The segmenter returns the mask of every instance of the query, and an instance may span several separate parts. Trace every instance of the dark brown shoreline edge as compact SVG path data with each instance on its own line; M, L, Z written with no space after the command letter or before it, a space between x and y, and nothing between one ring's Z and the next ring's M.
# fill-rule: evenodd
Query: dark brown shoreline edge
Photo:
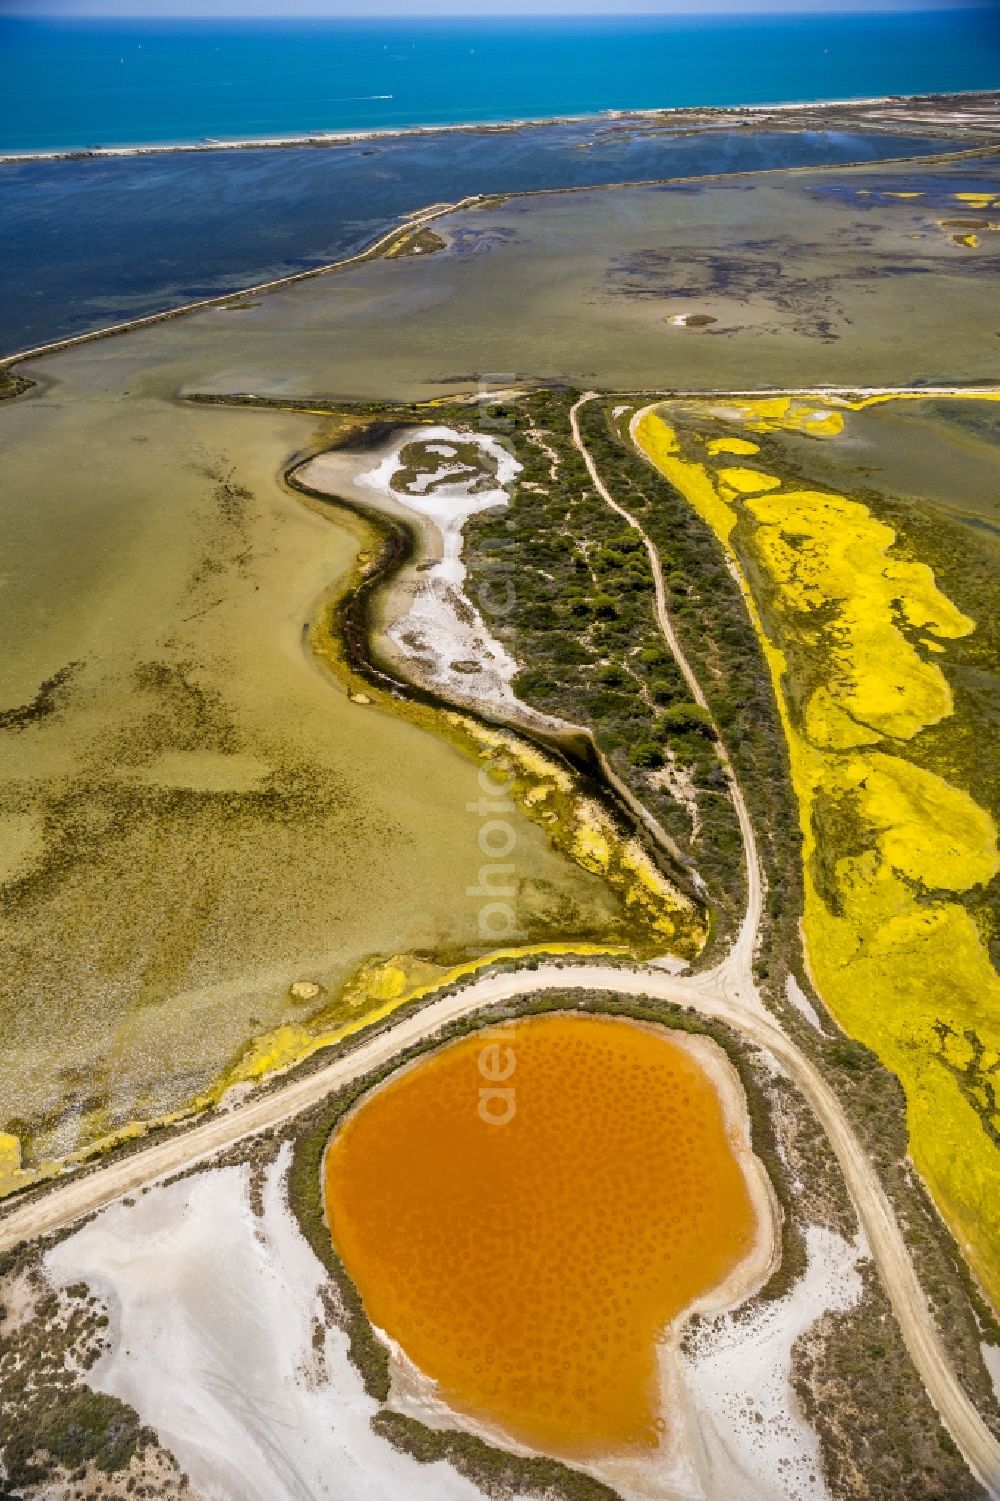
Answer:
M1000 143L993 142L957 151L887 158L876 161L858 161L651 179L471 195L452 203L415 210L379 235L364 248L342 259L264 282L238 287L220 294L0 356L0 374L20 363L215 307L225 306L234 300L278 290L380 257L399 238L450 214L477 207L484 208L510 200L592 192L606 192L743 179L917 165L932 165L1000 155Z
M620 835L637 838L663 875L711 919L707 902L692 880L693 863L682 858L658 839L606 776L605 766L590 729L578 725L549 733L483 709L453 705L447 698L411 680L398 676L377 650L373 613L379 592L407 567L418 549L420 535L418 526L352 499L310 488L296 473L316 454L363 446L365 433L346 433L340 441L319 443L314 450L296 454L284 467L281 480L290 490L315 502L327 510L341 508L360 518L380 542L379 550L352 587L348 587L333 606L334 642L343 648L349 668L373 688L403 702L410 702L438 713L457 713L473 722L527 741L568 769L585 794L595 799L612 819ZM423 422L423 415L392 411L378 416L368 432L368 443ZM709 945L691 965L698 968ZM349 412L353 409L345 404L337 410Z
M304 1235L337 1290L337 1322L349 1338L349 1353L369 1396L384 1405L390 1393L389 1353L371 1325L359 1294L334 1246L326 1211L323 1177L326 1150L336 1126L361 1098L411 1062L502 1019L514 1022L555 1012L579 1012L655 1024L669 1030L708 1036L718 1044L736 1069L747 1102L752 1150L764 1165L780 1206L780 1260L767 1285L740 1307L780 1299L806 1270L805 1244L794 1214L789 1176L778 1147L767 1101L748 1060L754 1050L725 1025L673 1004L616 999L600 993L557 991L498 1007L487 1008L444 1026L437 1034L407 1049L386 1065L347 1086L301 1117L286 1133L293 1141L293 1156L287 1179L288 1202ZM619 1492L588 1474L555 1459L520 1457L460 1430L436 1430L384 1407L371 1420L375 1432L422 1464L446 1460L491 1496L504 1497L514 1492L546 1497L546 1501L619 1501Z
M898 1080L866 1049L835 1028L833 1037L820 1040L811 1035L808 1028L787 1005L776 1008L790 1014L793 1034L836 1089L855 1130L878 1171L901 1224L923 1286L934 1283L960 1292L962 1306L936 1310L939 1325L967 1391L987 1415L995 1418L996 1403L982 1359L979 1341L1000 1344L1000 1325L980 1291L951 1234L909 1164L904 1102ZM334 1056L346 1054L431 1002L461 990L467 981L457 980L404 1006L345 1041L323 1049L257 1087L257 1095L275 1092L291 1078L306 1076L324 1066ZM97 1172L104 1164L141 1152L150 1140L189 1131L218 1106L171 1124L153 1123L144 1134L94 1155L91 1161L71 1170L74 1176ZM0 1203L0 1222L4 1208L42 1197L60 1178L21 1188ZM527 960L501 960L484 967L479 975L537 968L542 959L533 956ZM85 1215L68 1228L37 1240L39 1245L53 1244L96 1216ZM642 968L628 955L607 956L606 963L634 971ZM175 1176L185 1176L222 1159L216 1154L192 1164ZM590 961L561 955L556 962L568 971ZM305 449L288 462L292 468L312 455ZM259 1137L249 1137L229 1151L239 1153ZM331 404L331 414L346 411L346 403ZM329 441L316 444L312 452L331 446ZM210 396L211 403L228 400Z

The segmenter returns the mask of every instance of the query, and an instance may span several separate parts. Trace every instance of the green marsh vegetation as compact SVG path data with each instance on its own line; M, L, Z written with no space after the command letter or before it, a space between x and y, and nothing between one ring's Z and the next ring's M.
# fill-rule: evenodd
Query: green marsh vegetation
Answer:
M719 541L683 497L637 454L627 436L628 411L617 421L597 404L585 410L584 436L598 465L615 475L614 493L647 531L660 557L670 615L679 640L699 680L728 751L752 819L767 886L764 935L757 961L759 980L781 1007L786 975L798 966L798 922L802 907L801 839L785 740L767 668L742 593L729 571ZM742 848L734 817L720 832L720 843L729 867L743 875Z
M423 226L403 234L393 242L385 253L385 259L396 259L408 256L428 255L443 250L446 246L446 241L435 231L427 226Z
M739 829L717 753L713 723L695 703L658 630L653 611L653 577L641 538L607 507L593 489L580 455L571 444L568 415L573 393L543 390L505 408L517 456L523 465L508 512L473 517L465 531L470 598L488 589L499 559L511 567L517 595L515 608L494 629L522 665L514 687L528 705L588 728L613 769L651 811L705 881L714 911L716 945L736 929L745 902L745 878ZM645 500L637 481L647 479L637 459L633 466L607 426L599 403L583 411L584 436L611 488L627 508ZM711 597L717 615L715 580L704 581L707 559L692 545L671 573L694 598L700 589ZM734 663L728 685L734 704L739 702L747 659ZM714 615L696 621L701 632L718 623Z
M497 481L495 457L473 441L448 442L437 440L431 442L413 442L405 444L399 454L400 467L393 478L394 489L408 495L426 494L450 484L461 484L473 495L488 492L495 488Z
M68 1473L80 1481L91 1468L99 1476L120 1478L156 1467L160 1479L170 1482L163 1494L175 1495L187 1485L173 1459L162 1450L155 1434L126 1403L88 1388L85 1378L107 1347L108 1314L102 1302L81 1282L56 1293L46 1281L36 1248L0 1256L0 1457L5 1473L0 1492L4 1496L38 1494L38 1488L61 1480ZM146 1494L162 1494L157 1485Z
M12 399L31 389L33 382L17 373L7 369L0 368L0 401L7 399Z

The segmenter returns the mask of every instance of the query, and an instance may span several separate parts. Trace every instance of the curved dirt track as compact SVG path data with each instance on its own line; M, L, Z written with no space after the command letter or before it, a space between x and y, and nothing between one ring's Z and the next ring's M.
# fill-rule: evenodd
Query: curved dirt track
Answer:
M737 815L743 844L747 886L747 907L739 933L720 970L724 977L727 993L763 1011L763 1006L756 988L752 971L754 952L763 912L763 880L752 822L729 756L720 737L717 741L717 748ZM654 581L656 619L664 640L675 659L695 702L711 713L706 697L677 637L670 617L660 558L656 547L635 517L615 500L602 480L593 459L582 438L578 415L581 408L598 397L599 393L587 392L571 407L570 418L573 441L584 460L593 485L605 503L629 525L642 539L650 564Z
M130 1191L191 1166L268 1127L281 1125L343 1086L386 1063L406 1047L433 1037L445 1024L485 1008L548 990L585 988L612 994L648 997L694 1008L700 1014L723 1021L775 1056L811 1104L833 1148L909 1350L930 1397L973 1473L993 1496L1000 1496L1000 1447L952 1372L888 1200L836 1097L813 1065L764 1012L730 996L723 968L684 978L656 969L625 969L606 964L564 966L553 962L535 969L487 976L405 1018L318 1070L252 1102L217 1114L179 1136L152 1145L77 1180L70 1180L0 1220L0 1249L63 1228Z
M1000 1447L951 1368L887 1197L837 1098L814 1065L766 1012L753 980L752 961L762 910L763 889L752 824L729 761L720 745L743 835L748 885L748 909L734 947L714 970L691 976L677 976L655 966L627 968L598 963L566 966L553 962L531 969L485 976L403 1018L307 1075L292 1079L266 1095L216 1113L185 1132L150 1144L83 1177L59 1184L0 1217L0 1250L67 1227L126 1193L197 1164L259 1131L283 1124L342 1087L390 1061L407 1047L434 1037L450 1021L542 991L588 989L615 995L642 996L688 1007L731 1026L774 1057L805 1095L830 1141L915 1366L937 1411L974 1475L994 1497L1000 1498ZM658 553L638 523L609 494L579 433L578 410L597 393L586 393L571 410L573 437L595 486L608 505L642 536L654 572L657 620L696 701L707 707L705 698L672 630Z

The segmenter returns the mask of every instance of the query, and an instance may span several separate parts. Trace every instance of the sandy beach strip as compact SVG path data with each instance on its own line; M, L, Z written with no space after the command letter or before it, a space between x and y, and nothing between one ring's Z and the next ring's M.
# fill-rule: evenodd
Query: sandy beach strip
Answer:
M704 117L705 128L716 128L738 118L892 106L893 110L942 101L985 98L991 91L979 89L903 96L877 96L799 101L779 101L737 105L676 105L549 116L532 116L490 120L374 127L368 129L317 131L286 135L202 139L190 142L140 143L111 146L71 146L41 150L0 152L0 163L187 153L256 149L282 149L299 146L346 145L389 138L461 133L494 132L614 121L662 123Z

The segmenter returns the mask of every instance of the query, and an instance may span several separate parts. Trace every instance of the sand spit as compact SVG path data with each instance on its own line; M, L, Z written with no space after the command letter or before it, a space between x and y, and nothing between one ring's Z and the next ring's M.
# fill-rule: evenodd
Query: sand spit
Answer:
M781 101L743 105L669 106L639 109L608 109L603 112L481 121L380 127L364 130L316 131L289 136L281 135L227 139L208 137L192 142L136 143L130 145L69 147L32 151L0 152L0 162L15 162L207 152L248 149L349 145L388 138L479 132L504 132L539 127L608 122L689 128L694 121L706 129L717 129L747 121L761 124L773 116L790 116L793 122L801 115L831 113L843 110L875 110L872 120L886 127L910 122L910 110L917 109L916 120L940 126L966 122L970 128L995 128L995 116L990 107L996 96L986 89L902 96L897 95L806 101ZM936 103L940 108L923 112Z
M283 1183L289 1160L288 1148L267 1173L259 1216L251 1206L247 1167L209 1170L114 1204L48 1254L47 1269L55 1282L84 1280L107 1297L111 1310L111 1349L88 1374L91 1385L131 1403L157 1432L205 1501L481 1501L481 1492L444 1463L420 1466L373 1434L368 1424L377 1409L347 1357L347 1337L338 1329L323 1329L320 1290L327 1279L284 1203Z
M383 448L361 454L342 450L320 455L297 470L297 477L311 489L332 495L346 494L394 515L418 520L424 539L421 555L390 588L384 608L381 645L390 659L418 682L460 705L503 715L506 720L549 728L562 727L559 721L534 711L515 696L511 683L520 665L490 632L481 612L464 592L463 528L472 514L509 504L508 487L515 482L522 466L491 435L434 425L406 429ZM421 485L401 488L402 451L415 443L440 461L437 472L421 475ZM495 483L480 489L455 460L456 447L475 446L495 471ZM508 574L498 570L496 596L501 603L507 599Z
M129 331L215 308L227 308L237 299L244 299L296 285L381 256L403 232L445 216L498 200L529 201L544 197L628 191L640 188L774 178L793 179L818 172L948 163L994 156L999 149L1000 123L990 123L987 136L968 147L915 155L844 161L820 167L814 164L709 173L685 177L667 177L472 194L453 204L436 203L426 208L409 211L360 250L344 258L263 282L234 287L223 293L174 306L0 356L0 372L8 371L17 364ZM821 110L828 106L784 105L748 107L731 120L715 121L715 128L766 123L768 112L782 118L783 112ZM216 150L225 148L215 145L198 147L120 148L109 150L108 155L143 155L150 151L187 149ZM234 149L263 145L313 145L311 137L305 141L233 142ZM475 127L457 126L453 129L515 129L532 124L575 123L570 121L512 122L509 126ZM689 394L666 391L661 382L644 390L662 397ZM955 129L973 128L977 117L970 115L956 118ZM30 158L40 160L87 156L85 151ZM877 126L890 135L899 125L892 116ZM802 128L823 126L803 112L798 123ZM0 164L29 158L0 156ZM861 119L843 122L861 127L866 123ZM752 118L754 108L762 111L759 119Z

